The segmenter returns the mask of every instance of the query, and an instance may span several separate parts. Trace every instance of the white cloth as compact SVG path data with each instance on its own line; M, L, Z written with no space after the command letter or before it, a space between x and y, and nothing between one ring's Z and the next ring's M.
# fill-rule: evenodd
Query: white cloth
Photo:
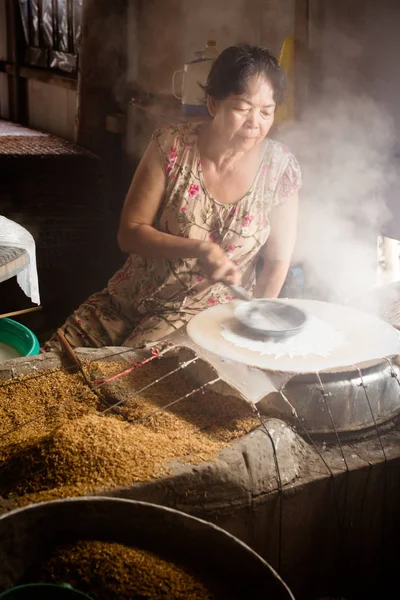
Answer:
M0 217L0 246L22 248L27 251L29 258L29 263L21 272L17 274L17 281L24 293L31 298L33 303L40 304L40 300L38 279L36 261L36 245L33 237L25 228L1 215Z

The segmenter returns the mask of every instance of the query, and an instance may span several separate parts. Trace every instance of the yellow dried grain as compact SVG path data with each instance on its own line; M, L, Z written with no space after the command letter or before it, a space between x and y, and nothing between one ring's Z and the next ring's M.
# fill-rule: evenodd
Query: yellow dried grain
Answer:
M138 598L152 600L159 600L167 598L171 600L212 600L212 595L198 579L187 570L149 552L115 543L110 543L95 541L80 541L73 544L56 548L43 564L34 568L28 575L28 581L55 583L64 582L98 600L134 600Z
M126 419L133 421L140 419L192 390L194 386L179 373L138 394L142 388L172 370L176 366L175 359L155 361L106 386L107 394L124 401L118 408L124 417L109 412L101 414L105 405L90 391L81 374L68 372L62 369L50 371L40 378L23 377L9 386L0 385L0 435L33 419L32 423L16 429L11 434L0 437L0 488L3 494L21 504L74 495L82 495L122 487L164 476L169 473L168 463L174 460L193 464L215 459L219 452L235 439L245 434L258 424L246 403L236 398L222 397L209 390L203 395L197 394L139 423L128 425ZM86 370L92 378L107 378L126 369L128 363L91 363ZM50 409L49 415L40 416ZM52 410L61 405L60 410Z

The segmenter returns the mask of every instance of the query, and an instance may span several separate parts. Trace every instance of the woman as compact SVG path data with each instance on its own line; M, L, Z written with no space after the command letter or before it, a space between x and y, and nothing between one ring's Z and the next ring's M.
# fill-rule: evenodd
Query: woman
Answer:
M284 74L271 54L264 48L239 44L225 50L214 63L205 89L211 121L203 124L186 124L164 127L156 131L136 171L123 208L118 235L119 247L130 256L125 264L112 278L104 290L91 296L66 322L61 330L72 346L124 345L130 347L156 341L183 325L202 309L233 299L224 283L241 284L256 297L277 297L286 277L294 245L297 225L298 195L301 179L298 163L288 149L267 137L274 120L274 112L283 95ZM263 264L256 274L256 264L260 258Z

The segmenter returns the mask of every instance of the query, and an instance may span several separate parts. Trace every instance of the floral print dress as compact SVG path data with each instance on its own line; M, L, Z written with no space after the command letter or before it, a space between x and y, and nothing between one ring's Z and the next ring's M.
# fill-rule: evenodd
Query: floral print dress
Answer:
M218 244L242 272L242 284L251 293L255 284L255 269L259 252L266 242L270 233L269 216L270 211L295 193L302 183L298 162L284 145L267 138L262 162L252 186L242 198L233 204L220 203L210 195L204 182L198 148L199 124L188 123L160 128L152 136L158 146L167 181L164 199L157 216L155 226L160 231L181 237L212 241ZM89 346L121 345L131 347L154 342L179 328L199 312L211 306L232 300L228 290L222 283L213 284L205 279L195 259L168 260L163 258L151 259L131 254L121 269L113 276L104 290L93 295L72 314L61 329L72 347Z

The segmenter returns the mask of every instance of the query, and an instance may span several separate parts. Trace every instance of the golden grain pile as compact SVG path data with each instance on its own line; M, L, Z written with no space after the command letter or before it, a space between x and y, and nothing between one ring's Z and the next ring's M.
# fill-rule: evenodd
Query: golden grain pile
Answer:
M186 570L149 552L128 547L120 544L95 541L80 541L73 544L56 548L41 566L36 566L28 575L29 582L68 583L74 588L98 600L133 600L137 599L158 600L212 600L213 596L193 575Z
M125 486L163 476L169 472L168 462L178 458L181 462L196 463L214 459L220 451L236 438L245 434L257 425L246 403L234 398L222 397L208 390L203 394L197 394L154 416L137 424L126 423L143 417L193 389L193 384L177 373L139 395L134 393L176 367L175 359L159 359L108 385L106 396L125 400L118 409L121 414L103 413L105 405L88 387L81 373L72 373L62 369L49 370L45 376L26 376L0 385L0 496L13 499L20 505L43 500L88 494L121 486ZM107 378L128 368L126 362L98 362L87 365L87 375L92 379Z

